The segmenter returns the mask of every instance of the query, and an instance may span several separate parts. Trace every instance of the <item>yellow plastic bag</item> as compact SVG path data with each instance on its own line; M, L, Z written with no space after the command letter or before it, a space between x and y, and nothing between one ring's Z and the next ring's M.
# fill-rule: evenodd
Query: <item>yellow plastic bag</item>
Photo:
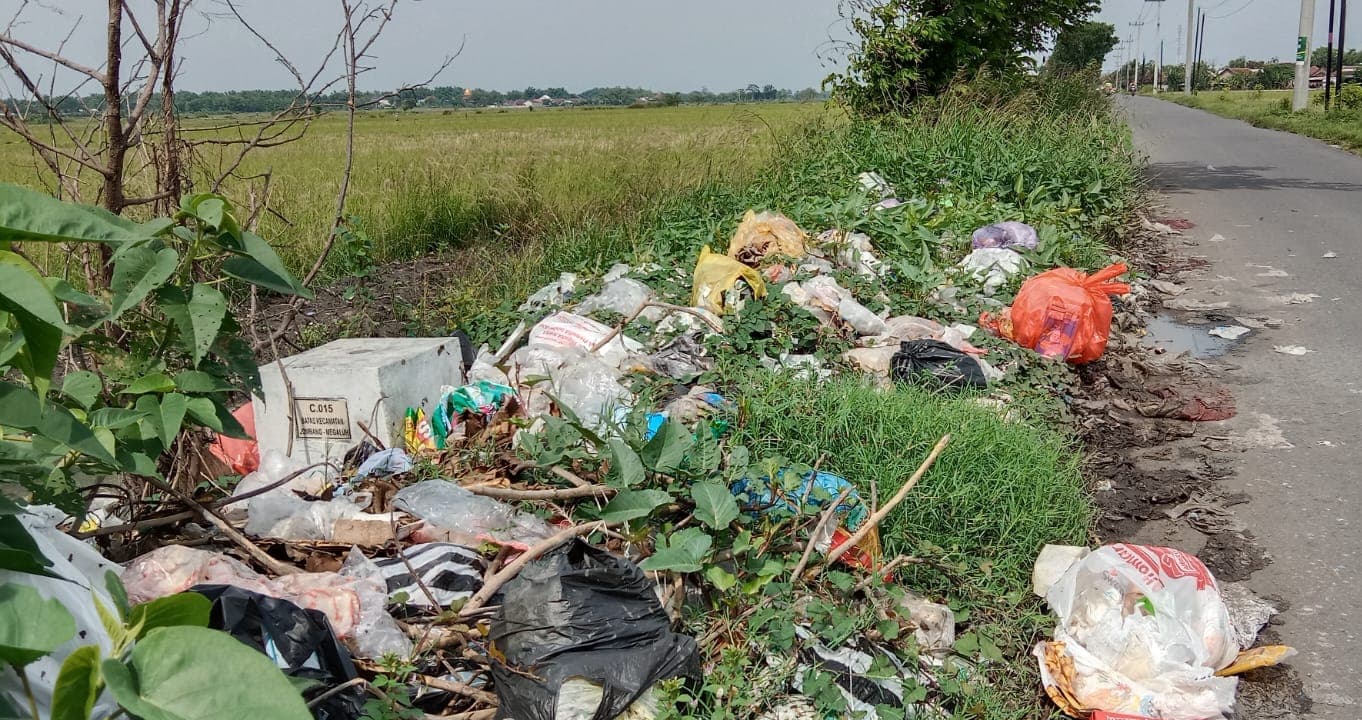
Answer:
M1275 665L1294 655L1296 651L1289 646L1277 645L1255 647L1241 652L1231 664L1215 673L1219 677L1227 677L1237 675L1251 670Z
M805 256L807 235L790 219L778 213L763 212L759 214L748 209L730 242L727 255L748 266L757 267L769 254L798 258Z
M724 294L731 290L739 279L745 280L752 290L755 297L760 298L766 296L766 289L761 277L756 271L732 258L712 252L708 247L703 247L694 272L692 292L692 306L704 308L718 315L725 313Z

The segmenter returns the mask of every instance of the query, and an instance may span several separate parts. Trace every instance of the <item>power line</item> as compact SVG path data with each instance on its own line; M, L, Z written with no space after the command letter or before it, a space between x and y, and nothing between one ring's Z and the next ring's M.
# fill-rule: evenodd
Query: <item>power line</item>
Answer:
M1244 5L1240 6L1238 9L1222 15L1207 15L1212 19L1223 19L1234 15L1246 9L1253 4L1257 0L1247 0Z

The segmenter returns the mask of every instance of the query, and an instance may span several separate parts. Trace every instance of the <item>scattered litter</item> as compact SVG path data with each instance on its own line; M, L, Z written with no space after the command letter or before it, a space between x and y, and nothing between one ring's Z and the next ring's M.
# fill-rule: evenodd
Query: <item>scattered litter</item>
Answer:
M1215 677L1211 674L1232 664L1240 652L1226 606L1211 572L1196 557L1171 548L1116 544L1084 554L1044 589L1044 596L1058 618L1053 641L1038 644L1033 653L1039 661L1044 688L1063 712L1082 716L1093 710L1130 713L1170 720L1196 720L1227 715L1234 707L1236 679ZM1037 565L1045 564L1050 575L1058 564L1045 556L1054 552L1071 559L1076 553L1070 548L1046 546Z
M393 448L374 453L362 462L355 473L355 480L363 479L372 475L384 477L409 472L414 465L407 453L402 448Z
M579 314L589 314L602 310L625 316L630 315L641 305L654 299L655 295L649 287L640 281L629 278L618 278L605 283L601 291L584 299L574 310ZM661 307L646 307L639 316L650 322L657 323L667 312Z
M338 496L328 501L309 501L290 494L265 494L248 500L248 520L244 529L247 534L259 537L298 541L331 540L338 522L342 520L370 520L390 524L390 514L370 514L364 511L371 499L366 493Z
M1314 351L1303 346L1293 345L1278 345L1273 348L1275 352L1295 356L1301 356Z
M465 600L482 587L482 579L486 568L482 557L474 550L457 544L434 542L412 545L402 550L397 557L371 560L356 548L352 548L339 572L345 576L376 579L384 584L391 603L433 608L448 608L457 602Z
M1326 259L1330 259L1338 257L1338 253L1331 251L1325 253L1320 257Z
M712 252L708 247L703 247L694 270L691 305L705 309L717 315L740 309L742 305L741 294L749 291L753 297L760 298L766 296L766 289L760 274L748 266L730 257Z
M1224 309L1229 307L1230 303L1227 301L1209 302L1185 297L1176 297L1163 303L1164 307L1169 309L1193 312Z
M656 704L650 690L657 682L673 677L700 678L701 666L695 639L672 632L653 585L636 564L576 539L527 564L503 589L503 601L492 624L489 638L497 657L505 659L490 666L501 715L526 720L558 720L570 718L654 717Z
M191 589L212 601L209 626L228 633L238 640L268 656L291 678L314 681L315 685L303 693L317 720L348 720L362 716L367 693L357 684L346 685L358 677L349 652L340 644L325 614L315 609L304 609L290 601L227 585L197 585Z
M1210 335L1222 338L1228 340L1236 340L1246 334L1251 332L1250 328L1239 325L1231 326L1218 326L1208 331Z
M672 341L644 359L642 365L651 371L681 381L690 381L702 373L714 368L714 361L708 355L699 333L688 333L679 335Z
M533 515L519 512L509 505L494 499L477 495L452 482L441 480L427 480L400 489L393 495L393 506L425 521L434 528L446 530L483 540L523 547L551 536L553 531L543 521Z
M1316 446L1333 448L1338 446L1334 442L1327 440L1320 440L1315 443Z
M758 214L748 209L730 241L726 255L750 267L759 267L768 256L777 256L797 259L806 256L807 235L789 218L778 213L764 212Z
M1039 244L1038 236L1036 230L1025 223L1014 221L1006 221L982 227L974 231L972 235L972 245L975 249L1020 247L1027 249L1036 249Z
M1172 296L1176 296L1186 292L1187 288L1168 281L1160 280L1150 280L1145 283L1160 293Z
M1254 329L1277 328L1284 326L1284 321L1280 319L1263 316L1257 317L1236 316L1234 320L1241 325Z
M800 662L794 669L791 685L796 692L804 693L804 679L812 668L819 668L831 677L846 706L847 716L870 720L882 720L878 707L903 708L905 687L911 673L892 653L872 643L859 639L836 649L829 648L803 626L795 625L795 635L803 642L798 654ZM917 713L910 709L902 717L916 717Z
M812 252L824 257L831 251L832 258L840 265L853 270L859 274L872 277L882 276L886 269L883 263L876 255L869 236L862 233L848 232L837 230L828 230L818 235L816 248Z
M888 326L884 320L859 303L850 292L830 276L820 275L801 282L789 282L782 287L782 294L792 302L806 309L825 325L836 327L839 320L852 328L859 335L880 335L888 331Z
M229 585L268 596L288 600L304 608L318 610L325 614L337 636L349 643L358 656L378 659L389 652L405 658L411 654L412 643L385 609L387 594L382 584L372 579L347 577L331 572L291 574L272 579L260 575L240 561L223 554L168 544L135 559L122 570L121 578L131 602L143 602L188 590L198 584Z
M1302 304L1311 303L1316 299L1320 298L1320 295L1313 293L1292 293L1285 295L1277 296L1276 300L1284 304Z
M607 326L594 320L564 311L559 311L542 320L529 331L528 341L530 345L551 348L568 348L592 353L611 366L619 368L630 355L642 351L642 345ZM605 341L608 336L610 340L597 351L596 346Z
M864 172L857 176L858 183L865 191L876 194L881 198L885 199L893 197L896 193L894 189L883 176L876 172Z
M1220 421L1234 417L1236 413L1236 404L1233 396L1227 388L1217 385L1199 384L1195 386L1186 385L1149 388L1150 400L1136 403L1135 408L1143 417L1163 417L1194 421Z
M1236 645L1242 650L1248 650L1256 644L1260 632L1278 612L1277 608L1261 599L1243 583L1221 583L1221 594L1226 606Z
M547 284L531 295L518 309L522 312L527 312L543 308L560 306L570 299L575 289L577 278L576 274L568 272L563 272L557 281Z
M814 548L825 554L842 545L869 517L870 511L852 484L841 476L826 472L808 472L800 476L788 468L776 471L774 478L740 479L730 489L739 499L744 511L778 521L798 516L803 508L820 511L841 496L842 491L849 489L848 496L833 510L839 521L837 526L827 528L822 536L814 539ZM845 553L841 559L851 565L870 568L878 566L882 551L877 527L872 529L853 551Z
M765 368L773 372L787 373L794 377L806 380L823 380L832 376L832 370L826 367L822 361L815 355L809 354L796 354L782 353L778 358L762 357L760 361Z
M1141 217L1141 224L1144 229L1164 235L1181 235L1180 231L1162 222L1151 221L1146 218Z
M986 312L980 315L980 325L1044 356L1076 363L1091 362L1102 355L1110 333L1112 314L1111 296L1130 292L1130 285L1112 281L1127 270L1126 264L1118 263L1090 275L1068 268L1059 268L1042 273L1025 281L1011 307L996 318Z
M238 439L219 434L209 446L209 451L216 457L221 460L236 474L244 477L258 469L261 459L258 443L253 439ZM250 438L254 438L256 434L254 410L254 403L246 402L232 412L232 416L242 427Z
M898 382L923 385L935 389L947 389L957 391L969 388L982 388L987 386L987 380L978 361L973 357L940 340L923 339L902 342L900 350L891 357L890 364L891 378Z
M1289 277L1290 275L1286 271L1276 268L1269 267L1265 272L1256 273L1256 277L1274 278L1283 277Z
M1011 277L1026 268L1027 262L1021 255L1010 249L1002 248L983 247L974 250L959 263L959 267L967 271L969 277L982 284L983 295L989 297L1009 281Z
M1222 242L1226 240L1225 236L1217 233L1208 239L1208 242Z

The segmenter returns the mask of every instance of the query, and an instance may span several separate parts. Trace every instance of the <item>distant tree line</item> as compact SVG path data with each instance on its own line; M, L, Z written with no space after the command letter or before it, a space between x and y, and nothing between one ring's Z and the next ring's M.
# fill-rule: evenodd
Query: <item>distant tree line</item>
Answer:
M633 87L594 87L575 94L562 87L527 87L522 90L499 91L455 86L437 86L403 90L394 94L386 91L359 93L358 102L370 106L385 98L393 107L405 109L420 107L444 108L487 107L549 96L557 103L579 106L625 106L643 103L666 105L790 101L813 101L827 96L812 88L795 91L767 85L748 84L745 88L722 92L713 92L707 89L675 93L661 93L650 89ZM296 92L287 90L238 90L194 92L181 90L175 94L175 108L183 115L277 112L288 108L296 97ZM102 111L103 95L71 96L53 104L63 116L94 115ZM315 104L324 107L343 107L346 101L346 92L334 92L317 97ZM153 97L153 106L159 106L159 98Z

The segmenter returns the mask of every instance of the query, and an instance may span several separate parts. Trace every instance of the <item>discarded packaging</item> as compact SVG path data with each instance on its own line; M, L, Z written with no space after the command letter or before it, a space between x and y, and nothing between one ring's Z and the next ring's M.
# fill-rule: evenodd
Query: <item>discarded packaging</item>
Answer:
M832 276L820 275L799 283L791 282L783 286L782 293L794 303L806 309L824 324L832 325L834 318L838 318L860 335L881 335L889 330L886 322L857 301L848 289L842 287Z
M258 444L254 439L239 439L220 435L208 446L211 453L230 467L233 472L243 477L259 468L261 458ZM253 403L246 402L231 413L233 417L251 438L254 438L256 433Z
M409 546L400 552L399 557L370 559L356 549L352 549L341 568L340 573L345 576L376 579L384 584L389 600L396 604L444 608L467 599L481 587L486 565L482 557L472 549L452 543L426 543Z
M869 236L862 233L851 233L839 230L827 230L817 236L817 253L825 257L830 253L839 265L855 271L859 274L874 277L882 276L886 269L885 265L876 255Z
M258 537L300 541L332 540L334 528L338 521L359 519L390 522L390 514L368 514L364 510L372 500L366 493L336 497L328 501L307 501L293 495L264 494L248 500L248 520L244 529L246 533Z
M564 311L560 311L543 319L530 330L528 340L529 345L551 348L574 349L589 352L613 333L613 329L594 320ZM607 343L593 353L602 361L616 368L622 366L631 355L643 349L641 344L620 333L615 335Z
M738 497L744 512L778 521L798 516L802 512L819 513L839 497L844 489L851 488L850 494L834 509L839 525L825 529L825 535L814 539L815 549L822 553L827 553L843 544L869 518L869 510L853 485L843 477L829 472L807 472L802 477L787 469L780 469L773 478L765 477L757 479L741 478L730 487L730 491ZM878 567L882 552L878 530L874 527L854 550L843 554L842 559L852 566L870 568Z
M1113 312L1110 296L1129 293L1129 284L1111 281L1128 270L1125 264L1117 263L1090 275L1068 268L1058 268L1040 274L1025 281L1010 309L996 317L986 312L980 315L980 324L994 332L1044 356L1082 364L1101 357L1108 340Z
M1225 604L1210 572L1196 557L1170 548L1117 544L1086 553L1065 547L1045 546L1037 563L1037 585L1058 618L1053 641L1038 644L1035 650L1047 694L1066 712L1082 717L1094 710L1135 713L1165 720L1199 720L1223 716L1233 708L1236 680L1215 677L1214 672L1231 664L1239 653ZM1064 560L1074 560L1047 588L1040 586Z
M731 239L727 252L727 256L751 267L758 267L769 255L801 259L806 253L807 236L793 221L781 214L768 212L757 213L748 209Z
M143 602L184 591L196 585L230 585L272 597L286 599L302 607L322 611L339 637L349 643L360 657L378 658L389 652L406 658L412 651L411 642L385 609L387 595L381 582L371 579L345 577L336 573L298 573L271 579L256 572L240 561L223 554L172 545L158 548L133 560L122 571L121 578L131 602Z
M437 449L445 449L450 441L462 433L461 420L469 416L478 416L485 420L490 419L508 400L516 395L515 389L507 385L482 380L445 391L431 414L431 430Z
M644 366L653 372L681 381L689 381L704 372L713 369L714 361L709 357L700 334L696 332L679 335L669 343L644 359Z
M1242 326L1235 325L1233 326L1217 326L1208 331L1210 335L1228 340L1235 340L1250 332L1250 328Z
M571 298L576 284L577 276L573 273L565 272L560 275L558 280L541 288L530 296L518 309L523 312L527 312L546 307L558 307Z
M412 469L413 464L408 454L402 448L393 448L372 453L362 462L356 471L354 479L359 480L371 476L384 477L408 472Z
M1035 229L1025 223L1014 221L1006 221L982 227L974 231L972 235L972 246L977 249L1019 247L1029 249L1034 249L1038 247L1039 241Z
M959 264L975 281L982 283L983 296L992 296L996 290L1006 284L1012 276L1025 269L1026 259L1012 249L985 247L972 250Z
M506 661L492 664L491 672L499 702L499 716L528 720L561 720L565 718L614 718L633 709L645 714L629 717L651 717L648 700L640 700L655 683L673 677L698 678L701 670L696 643L692 638L671 632L669 618L663 610L652 583L635 564L576 539L527 564L503 589L503 601L491 627L490 640L496 653ZM570 681L591 686L560 692Z
M738 310L741 291L737 286L743 282L755 298L763 298L766 294L766 288L760 274L748 266L730 257L712 252L708 247L703 247L694 270L691 304L718 315Z
M198 585L191 589L212 601L209 627L226 632L269 657L290 677L315 681L315 685L304 693L304 698L318 703L310 706L316 720L353 720L361 715L367 694L361 686L355 685L328 692L358 678L349 652L340 644L325 614L313 609L304 609L289 601L226 585Z
M507 504L491 498L476 495L452 482L441 480L426 480L398 490L393 497L394 506L437 527L500 543L523 547L554 534L548 525L537 517L519 511Z
M891 359L891 376L894 381L927 386L934 389L948 389L957 391L969 388L982 388L987 386L987 380L978 360L940 340L923 339L905 341Z
M1303 346L1291 345L1281 345L1277 346L1274 346L1274 352L1296 356L1302 356L1313 351Z
M896 717L918 717L916 712L904 711L904 685L908 678L915 678L916 673L904 666L893 652L862 639L835 649L829 648L803 626L795 625L795 634L803 642L798 654L800 662L793 673L792 686L796 692L804 692L804 679L809 669L816 667L829 674L846 705L847 717L856 717L865 720L879 720L882 716L877 708L886 707L898 711Z
M583 315L603 310L625 316L632 314L641 305L654 299L655 295L649 287L640 281L629 278L619 278L607 282L597 294L588 297L575 307L575 312ZM658 307L647 307L638 316L654 324L665 315L666 310Z
M892 197L897 193L894 189L883 176L876 172L862 172L857 177L858 185L867 192L874 193L883 199Z

